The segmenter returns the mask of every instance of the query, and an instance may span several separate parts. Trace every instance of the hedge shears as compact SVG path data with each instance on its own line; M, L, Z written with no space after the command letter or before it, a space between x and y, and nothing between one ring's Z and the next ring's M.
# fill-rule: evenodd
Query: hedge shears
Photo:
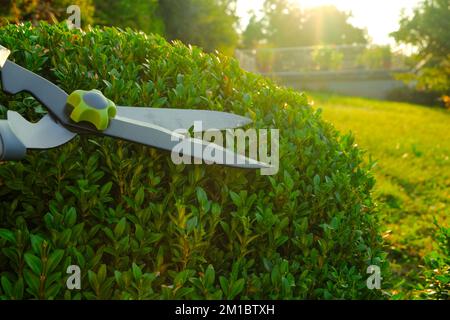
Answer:
M200 121L202 125L201 131L233 129L247 125L252 121L248 118L228 113L214 111L163 108L128 107L117 106L96 89L89 91L77 90L69 95L55 84L9 60L10 51L0 45L0 67L3 92L13 95L22 92L27 92L34 96L49 112L37 123L31 123L16 112L8 110L6 120L0 120L0 160L19 160L24 158L28 149L51 149L62 145L70 141L78 135L90 134L111 137L173 152L175 147L182 145L183 156L198 158L202 156L202 160L235 167L255 169L268 167L267 165L234 152L221 146L175 132L179 129L192 130L195 121ZM213 153L219 153L221 157L209 157L210 152L195 153L194 150L205 150L205 148L213 149Z

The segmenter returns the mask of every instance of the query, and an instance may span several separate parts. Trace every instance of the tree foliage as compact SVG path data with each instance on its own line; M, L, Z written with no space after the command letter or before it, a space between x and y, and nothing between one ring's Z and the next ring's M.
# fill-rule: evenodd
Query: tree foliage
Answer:
M120 27L124 28L129 27L136 30L140 30L149 33L153 33L164 34L164 24L162 20L159 16L159 5L158 0L135 0L131 1L125 0L108 1L100 0L94 0L96 10L95 11L95 18L96 24Z
M285 0L267 0L264 5L264 15L262 24L264 27L263 33L265 36L267 42L274 46L279 47L293 46L298 44L303 35L301 28L302 26L301 22L304 17L303 13L300 8L291 4Z
M308 9L303 9L289 0L266 0L263 10L264 15L261 19L257 19L255 14L251 19L249 24L243 34L243 44L247 47L255 47L257 43L265 42L269 43L276 47L310 46L331 44L335 45L359 43L367 43L367 38L364 30L355 27L349 23L350 13L339 11L335 6L325 6Z
M350 24L351 13L339 11L335 6L323 6L322 7L312 8L305 11L305 18L302 29L303 35L301 44L308 46L323 44L341 45L358 43L361 44L367 43L367 40L365 30L356 27Z
M5 21L17 23L24 21L30 21L35 23L38 21L43 21L52 22L65 20L68 16L67 9L70 5L75 4L81 8L82 22L85 25L93 23L93 17L94 11L93 0L77 0L76 3L72 0L0 0L0 16Z
M164 35L170 40L180 40L186 44L196 45L209 52L217 50L231 55L238 41L236 26L238 19L235 13L236 0L136 0L132 1L124 0L105 1L99 0L79 0L74 2L81 7L82 21L83 25L92 24L125 28L129 27L136 30ZM65 9L75 1L69 0L0 0L0 17L5 21L15 23L29 21L35 24L41 20L49 22L62 21L68 17Z
M403 16L400 21L400 29L392 34L398 42L412 45L419 49L414 62L419 63L417 73L410 78L417 82L419 89L435 91L445 95L450 95L450 6L448 0L425 0L420 6L415 9L412 16Z
M183 43L196 45L209 52L216 50L229 53L237 44L238 38L235 26L237 22L237 17L234 12L235 0L162 0L159 2L166 30L166 35L169 40L181 40Z
M261 20L253 13L251 17L247 26L242 35L242 39L241 43L244 48L254 48L258 46L260 42L264 39L263 25Z

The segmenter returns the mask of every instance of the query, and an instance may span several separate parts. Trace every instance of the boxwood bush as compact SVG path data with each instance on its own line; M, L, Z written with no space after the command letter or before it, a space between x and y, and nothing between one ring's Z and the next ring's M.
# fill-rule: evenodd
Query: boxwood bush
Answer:
M450 300L450 228L438 225L436 221L437 230L435 237L436 239L435 250L425 257L425 264L423 272L423 277L425 281L425 285L419 285L418 291L419 293L418 297L422 299L441 300Z
M7 299L303 299L379 298L381 293L366 288L366 270L369 265L385 266L385 256L382 252L374 204L370 196L374 181L352 136L340 136L331 125L321 120L320 112L308 106L305 95L275 85L270 80L242 71L235 60L218 54L205 54L199 49L176 42L168 44L162 37L111 28L70 31L64 26L7 25L0 30L0 44L12 50L11 60L53 81L67 91L96 88L120 105L222 110L252 117L256 128L280 128L280 172L274 176L261 176L258 172L215 166L174 166L168 153L130 143L99 137L79 137L62 147L47 151L31 151L24 161L0 163L0 298ZM5 118L7 109L15 110L33 121L39 119L45 111L30 95L20 94L13 97L0 93L1 118ZM68 265L78 265L81 270L81 290L68 290L66 285Z

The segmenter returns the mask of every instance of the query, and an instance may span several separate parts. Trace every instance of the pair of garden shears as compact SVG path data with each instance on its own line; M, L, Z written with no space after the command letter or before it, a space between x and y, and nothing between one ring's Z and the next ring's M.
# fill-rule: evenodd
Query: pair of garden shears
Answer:
M86 91L78 90L69 95L63 90L51 82L9 60L10 51L0 45L0 67L3 92L11 94L16 94L20 92L27 92L31 94L49 111L38 123L31 123L22 117L19 113L9 110L7 114L7 120L0 120L0 160L19 160L24 158L28 149L48 149L60 146L70 141L78 134L90 134L107 136L165 150L173 151L175 147L182 144L183 156L199 158L199 154L193 150L213 149L214 157L207 156L212 152L207 153L201 152L202 161L244 168L267 168L265 164L236 153L221 146L175 132L178 129L191 129L195 121L199 121L203 124L201 130L221 130L237 128L248 124L252 121L247 118L229 113L213 111L161 108L127 107L117 106L110 100L103 96L101 92L96 90Z

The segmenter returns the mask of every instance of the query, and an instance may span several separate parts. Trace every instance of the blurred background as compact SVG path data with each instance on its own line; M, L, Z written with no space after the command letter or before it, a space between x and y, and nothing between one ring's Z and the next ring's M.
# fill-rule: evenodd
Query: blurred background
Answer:
M140 0L133 1L119 0L111 1L89 0L0 0L0 18L2 24L44 20L49 22L64 21L68 16L66 9L74 3L80 7L82 25L105 25L142 30L147 33L157 33L169 40L180 40L185 43L199 46L209 52L219 51L228 55L234 55L245 70L261 73L271 77L283 84L302 90L326 91L372 98L395 100L445 106L449 104L449 68L448 58L450 42L449 0L396 0L364 1L342 0Z
M383 233L394 275L392 294L394 298L408 298L434 294L432 290L424 290L422 268L426 260L430 274L437 271L433 264L437 224L448 228L450 213L450 112L445 109L450 107L450 0L228 0L111 0L0 0L0 24L46 21L54 24L68 19L67 6L74 4L80 6L82 27L97 25L136 29L148 33L157 33L170 41L179 40L187 44L199 46L208 52L217 52L237 58L242 68L272 78L279 83L307 93L311 106L321 109L325 120L329 121L341 132L353 132L359 145L367 151L367 160L373 159L377 162L374 170L377 180L375 192L383 225ZM447 276L436 274L447 286L450 282L449 269L447 264ZM447 262L450 242L447 235L445 245Z

